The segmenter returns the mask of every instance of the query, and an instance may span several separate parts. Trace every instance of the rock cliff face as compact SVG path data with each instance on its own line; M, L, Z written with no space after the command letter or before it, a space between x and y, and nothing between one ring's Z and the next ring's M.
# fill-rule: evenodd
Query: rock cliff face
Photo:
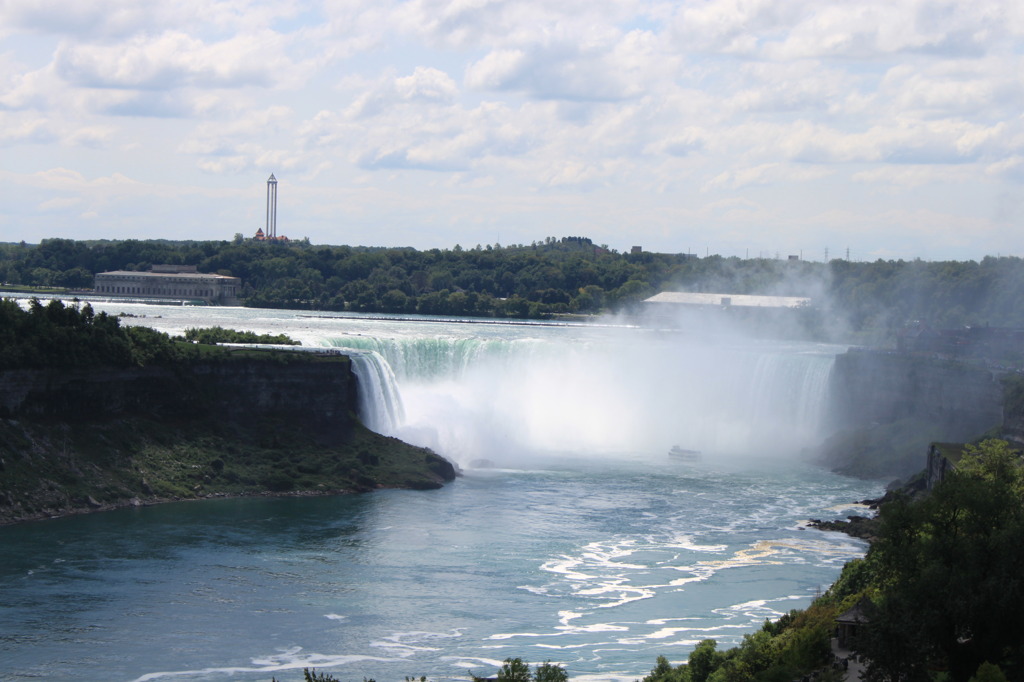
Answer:
M948 473L954 469L955 463L959 461L964 445L957 443L931 443L928 449L927 462L924 473L924 485L926 490L931 490L943 480Z
M1003 378L982 366L956 363L945 359L879 351L852 350L836 358L830 385L830 417L834 435L818 448L817 459L834 470L851 475L872 478L904 479L917 473L926 465L925 457L929 444L937 441L962 442L975 439L1003 424L1004 389Z
M1004 408L1003 437L1019 447L1024 447L1024 375L1016 373L1007 376L1004 380Z
M433 489L456 477L455 466L437 454L367 430L355 415L357 383L347 357L284 353L169 366L116 370L99 368L66 372L18 371L0 373L0 523L56 516L77 512L182 499L259 494L307 494L366 491L386 487Z
M347 357L334 357L303 362L284 362L267 359L234 359L228 362L199 363L186 366L115 369L96 368L60 372L23 370L0 373L0 417L59 420L73 422L112 418L122 415L145 415L163 418L192 418L211 417L227 422L250 424L272 419L300 425L326 435L343 436L351 426L350 414L356 410L356 383Z
M987 368L956 363L948 360L874 351L852 350L837 357L831 380L831 418L836 428L862 428L906 419L943 425L963 439L973 438L1003 423L1003 388L999 378Z

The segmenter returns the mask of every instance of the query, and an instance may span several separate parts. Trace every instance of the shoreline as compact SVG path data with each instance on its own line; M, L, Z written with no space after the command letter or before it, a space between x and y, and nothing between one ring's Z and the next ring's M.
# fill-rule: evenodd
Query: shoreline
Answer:
M244 492L237 493L218 491L195 497L135 497L115 502L102 503L92 500L83 504L57 510L44 510L18 515L0 515L0 528L59 520L70 517L102 513L126 509L158 506L167 504L201 502L232 499L324 497L348 495L369 494L384 490L434 490L443 487L443 483L431 488L417 488L410 486L391 486L383 485L370 489L352 488L348 489L304 490L276 492L272 491Z

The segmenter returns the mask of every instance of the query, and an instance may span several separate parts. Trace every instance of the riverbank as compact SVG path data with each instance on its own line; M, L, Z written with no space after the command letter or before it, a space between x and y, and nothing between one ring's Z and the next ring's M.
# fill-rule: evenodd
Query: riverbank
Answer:
M878 511L883 504L892 498L892 492L887 492L885 496L875 499L866 499L859 502L865 510L874 512L871 516L856 514L847 516L845 520L839 519L830 520L810 519L807 527L819 530L839 532L853 537L871 542L876 539L879 527Z
M429 450L376 434L354 423L345 437L328 443L285 423L269 424L264 427L217 423L213 420L160 421L138 416L102 422L80 423L53 421L0 420L0 525L165 502L227 497L320 495L365 492L385 488L432 489L454 479L457 472L451 463Z

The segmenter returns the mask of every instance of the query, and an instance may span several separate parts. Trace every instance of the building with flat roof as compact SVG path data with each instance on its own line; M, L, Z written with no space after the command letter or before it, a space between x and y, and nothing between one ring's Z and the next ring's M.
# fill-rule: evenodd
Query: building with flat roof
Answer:
M180 300L201 300L210 304L237 305L241 287L241 278L214 274L198 273L196 266L154 265L148 272L116 271L97 273L94 280L94 290L96 294L115 297L148 298Z
M772 296L737 294L674 292L663 292L645 300L644 304L676 306L715 306L741 308L785 309L793 309L806 307L811 304L811 299L804 297Z
M772 337L813 334L820 314L813 306L812 299L807 297L695 292L662 292L643 301L639 313L648 324L672 328L687 329L704 334L741 332L748 335Z

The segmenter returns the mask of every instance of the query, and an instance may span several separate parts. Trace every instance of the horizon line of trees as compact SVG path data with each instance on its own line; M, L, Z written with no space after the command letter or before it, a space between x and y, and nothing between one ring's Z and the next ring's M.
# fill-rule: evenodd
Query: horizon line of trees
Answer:
M0 284L88 289L96 273L113 270L145 271L153 264L195 265L199 271L240 277L243 281L242 300L246 306L377 313L526 318L635 311L643 300L663 290L811 297L817 322L811 327L890 336L909 322L921 320L938 329L984 324L996 327L1024 327L1024 260L1014 257L987 257L979 261L928 261L818 262L643 252L618 253L584 237L549 238L529 245L478 245L474 248L426 249L311 245L307 242L266 243L238 238L232 241L79 241L49 238L36 245L17 243L0 244Z

